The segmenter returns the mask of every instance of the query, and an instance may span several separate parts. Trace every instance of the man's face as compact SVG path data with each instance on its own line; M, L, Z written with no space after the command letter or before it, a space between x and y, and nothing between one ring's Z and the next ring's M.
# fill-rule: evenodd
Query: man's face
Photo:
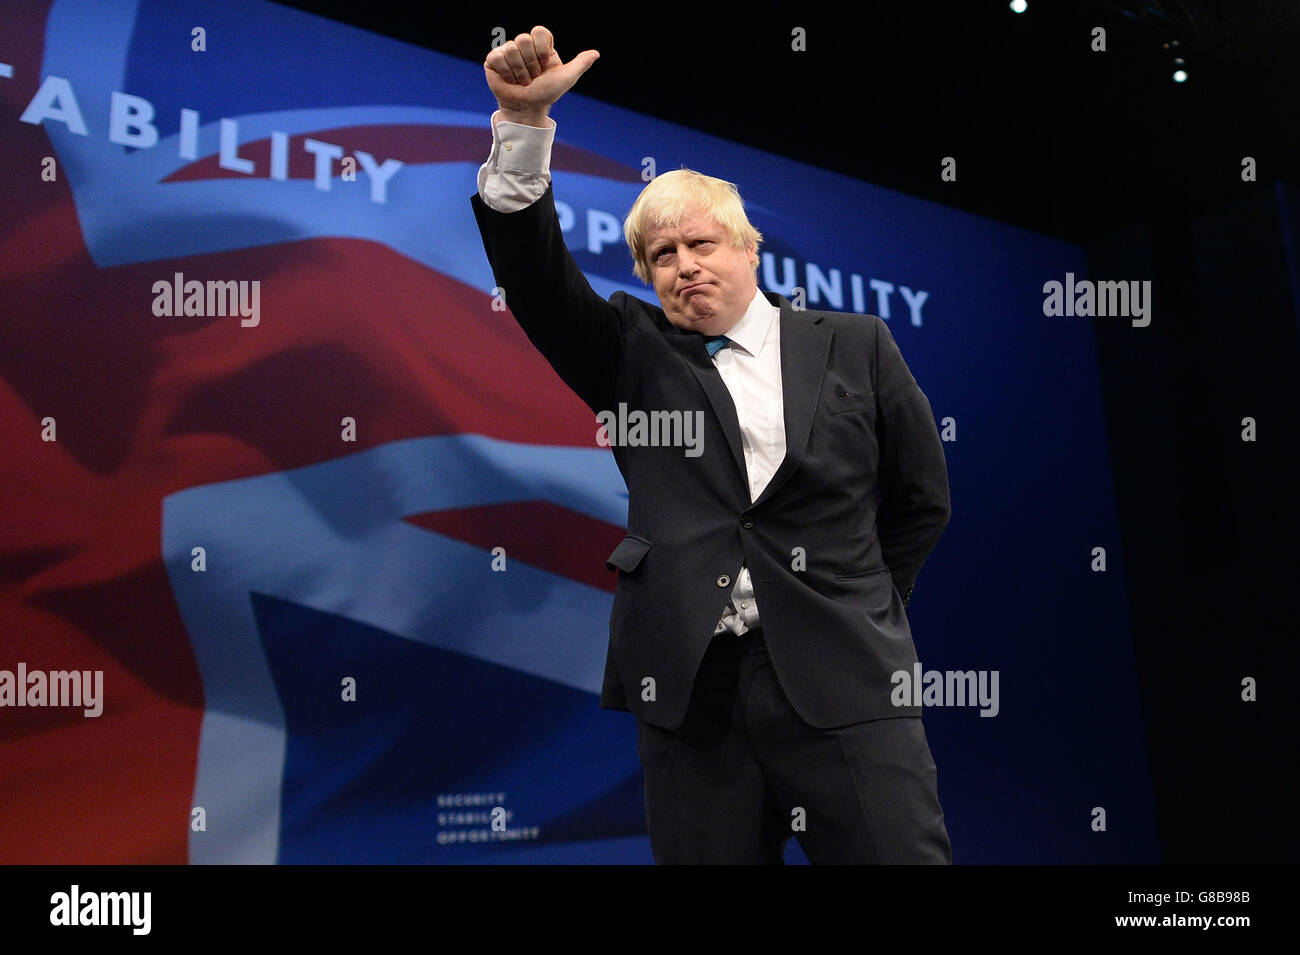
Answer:
M664 311L671 322L680 328L710 336L725 333L743 316L757 289L753 263L757 257L754 245L742 250L730 245L725 230L700 211L692 211L677 228L656 227L649 231L646 247L653 283Z

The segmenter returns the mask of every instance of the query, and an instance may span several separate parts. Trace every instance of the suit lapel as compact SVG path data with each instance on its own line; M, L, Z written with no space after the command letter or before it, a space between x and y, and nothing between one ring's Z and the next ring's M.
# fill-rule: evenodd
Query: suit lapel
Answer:
M748 487L748 477L744 460L740 429L734 403L726 386L706 350L703 336L692 333L684 333L673 326L673 332L667 336L672 346L688 365L703 389L723 430L744 489Z
M780 307L780 344L786 451L784 459L755 503L761 504L776 493L780 487L800 466L805 455L826 369L832 333L821 321L821 316L804 311L796 311L784 297L775 293L763 292L770 302Z

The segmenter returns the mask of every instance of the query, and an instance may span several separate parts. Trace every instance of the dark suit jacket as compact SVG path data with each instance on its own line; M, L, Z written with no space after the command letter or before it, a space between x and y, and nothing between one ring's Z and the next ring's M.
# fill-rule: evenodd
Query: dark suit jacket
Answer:
M701 335L674 327L661 308L617 291L606 302L593 291L565 246L550 186L539 200L521 211L500 214L475 195L470 198L494 276L515 319L567 385L596 413L619 408L704 413L703 454L690 458L682 447L616 446L612 450L629 492L628 534L607 561L618 578L601 706L630 711L644 721L673 730L684 720L695 674L743 564L749 568L770 658L782 687L797 713L813 727L827 728L880 718L920 715L920 707L891 705L891 674L918 661L904 608L919 571L949 520L949 488L944 454L930 405L905 364L886 324L877 316L796 310L781 295L763 293L780 311L780 343L787 453L759 499L750 502L738 420L730 394L708 355Z

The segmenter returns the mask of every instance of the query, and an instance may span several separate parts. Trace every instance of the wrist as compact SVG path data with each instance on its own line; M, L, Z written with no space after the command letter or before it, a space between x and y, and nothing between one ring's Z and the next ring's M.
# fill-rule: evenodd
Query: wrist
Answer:
M543 128L549 128L550 124L548 120L549 108L521 110L500 107L498 120Z

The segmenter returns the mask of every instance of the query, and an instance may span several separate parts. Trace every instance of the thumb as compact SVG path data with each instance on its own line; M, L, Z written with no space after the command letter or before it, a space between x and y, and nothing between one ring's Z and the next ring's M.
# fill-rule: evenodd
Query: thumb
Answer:
M584 51L574 56L564 68L566 72L566 78L569 82L570 86L578 80L596 61L600 56L599 52L593 49Z

